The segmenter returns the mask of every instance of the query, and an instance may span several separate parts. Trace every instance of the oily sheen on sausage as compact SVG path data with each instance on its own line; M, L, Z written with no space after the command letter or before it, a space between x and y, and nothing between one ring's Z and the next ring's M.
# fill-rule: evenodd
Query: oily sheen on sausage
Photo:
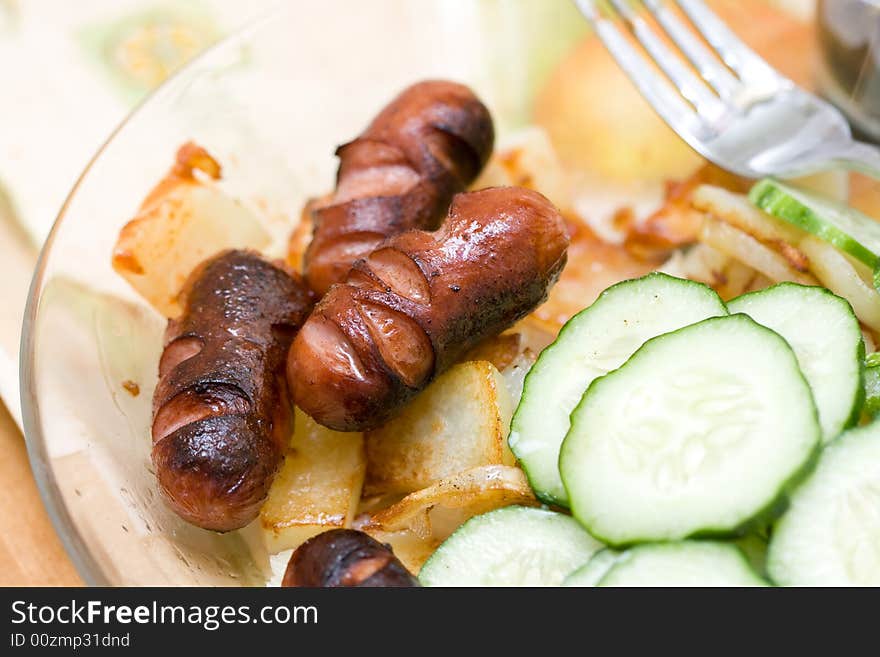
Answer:
M357 261L343 284L336 285L324 296L293 342L287 361L287 380L296 404L321 424L343 432L375 428L399 411L410 399L477 342L504 330L539 306L564 266L568 241L565 223L558 210L541 193L519 188L494 188L456 195L443 226L435 232L412 230L388 239L366 257Z
M443 218L453 195L464 190L475 178L486 162L492 150L494 135L491 117L487 109L468 87L452 82L433 80L411 85L385 107L359 138L338 148L339 165L336 190L328 200L316 203L311 210L315 233L304 257L305 277L317 294L324 294L332 284L344 280L353 262L369 253L386 237L414 228L434 230Z

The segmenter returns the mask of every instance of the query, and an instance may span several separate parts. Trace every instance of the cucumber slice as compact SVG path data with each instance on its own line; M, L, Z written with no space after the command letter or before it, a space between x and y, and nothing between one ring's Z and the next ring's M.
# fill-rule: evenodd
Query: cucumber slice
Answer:
M740 549L755 572L762 576L766 576L766 566L768 542L767 538L757 533L750 533L734 540L733 544Z
M880 222L844 204L794 187L774 179L762 179L750 189L749 198L758 207L768 213L795 225L817 236L875 269L880 258Z
M600 581L614 565L616 560L621 553L612 549L607 548L599 551L583 566L567 576L562 585L566 587L596 587Z
M880 586L880 423L876 423L846 432L824 450L816 470L792 495L789 509L776 524L771 538L768 555L768 571L772 581L785 586Z
M866 360L864 372L864 392L865 398L863 410L867 417L873 419L880 413L880 361L879 354L875 353L870 355Z
M759 520L812 462L819 445L820 432L812 396L789 345L778 335L742 314L713 318L650 340L617 370L594 382L572 415L572 426L561 448L560 471L571 502L572 513L594 536L615 547L642 541L681 539L703 534L732 534Z
M818 412L824 444L835 438L844 430L858 420L863 397L862 366L864 355L864 343L859 324L848 302L823 288L789 283L783 283L745 295L728 302L730 313L745 313L759 323L780 334L791 346L797 358L800 368L811 388Z
M683 541L671 543L645 544L630 549L617 558L613 566L597 585L603 587L760 587L769 585L753 571L743 553L734 544L704 541Z
M418 578L424 586L559 586L567 574L586 561L603 546L581 528L575 520L568 516L547 510L527 507L510 506L475 517L467 521L440 546L422 567Z
M567 506L568 500L558 470L559 449L570 426L569 416L592 381L621 365L648 339L710 317L726 315L727 311L718 294L706 285L654 272L642 278L622 282L606 289L592 305L572 318L562 329L556 341L543 351L525 379L523 396L512 420L509 445L524 469L537 496L546 503Z
M869 419L874 419L880 412L880 366L866 367L864 373L864 386L865 400L863 409Z

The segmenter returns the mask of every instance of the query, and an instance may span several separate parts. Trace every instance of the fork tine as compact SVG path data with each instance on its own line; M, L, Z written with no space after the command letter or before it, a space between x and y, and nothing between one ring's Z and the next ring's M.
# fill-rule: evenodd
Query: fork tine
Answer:
M625 21L636 38L685 99L692 103L700 114L711 122L724 114L726 110L724 104L712 93L701 79L674 53L666 45L650 26L631 6L628 0L610 0Z
M682 21L668 8L663 0L642 0L646 6L669 36L696 68L705 81L725 100L734 97L737 93L741 83L729 70L726 66L718 61L715 57Z
M603 17L597 8L595 0L575 0L577 6L590 23L598 36L613 57L653 108L670 127L688 142L699 141L699 133L705 132L705 125L698 115L679 95L667 81L654 71L644 57L632 46L613 22Z
M783 82L785 79L760 57L727 27L725 23L700 0L675 0L706 40L718 53L727 66L736 73L745 82L766 83L770 81Z

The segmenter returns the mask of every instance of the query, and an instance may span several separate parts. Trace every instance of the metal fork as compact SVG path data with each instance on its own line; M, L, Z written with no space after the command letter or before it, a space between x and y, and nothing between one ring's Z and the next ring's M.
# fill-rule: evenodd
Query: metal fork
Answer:
M788 178L840 166L880 178L880 148L853 139L849 125L843 115L829 103L801 89L769 65L737 37L701 0L674 0L711 48L706 46L664 0L597 2L593 0L574 0L613 57L664 121L701 155L722 168L750 178L769 176ZM688 66L679 53L672 50L637 9L643 4L693 67ZM635 46L618 24L610 4L642 47ZM658 74L647 58L652 59L664 75Z

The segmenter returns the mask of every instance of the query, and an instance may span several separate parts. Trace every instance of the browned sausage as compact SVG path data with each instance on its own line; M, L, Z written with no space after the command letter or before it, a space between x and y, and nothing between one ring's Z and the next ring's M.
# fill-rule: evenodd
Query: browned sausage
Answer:
M316 205L313 209L314 237L304 257L306 279L314 291L323 295L332 284L344 280L353 262L369 253L385 238L412 228L435 229L442 219L453 195L465 189L476 177L491 153L494 136L491 117L487 109L468 87L448 81L425 81L407 88L380 113L360 137L338 148L339 165L336 191L328 201Z
M183 316L168 322L166 343L159 365L159 380L153 397L152 458L159 484L170 506L184 519L207 530L226 531L242 527L255 518L281 460L291 433L292 415L284 373L284 358L295 331L301 326L311 306L311 296L303 282L251 252L228 251L206 261L191 275L182 294Z
M400 562L390 549L363 532L347 529L336 529L315 536L298 547L291 556L282 581L282 587L417 587L421 584Z
M367 257L355 264L345 284L337 285L322 299L294 341L287 362L287 377L295 403L321 424L342 431L363 430L377 426L393 415L435 376L448 368L459 356L482 339L500 332L541 304L565 263L568 240L564 221L557 209L540 193L520 188L492 188L455 196L444 226L436 232L410 231L389 239Z

